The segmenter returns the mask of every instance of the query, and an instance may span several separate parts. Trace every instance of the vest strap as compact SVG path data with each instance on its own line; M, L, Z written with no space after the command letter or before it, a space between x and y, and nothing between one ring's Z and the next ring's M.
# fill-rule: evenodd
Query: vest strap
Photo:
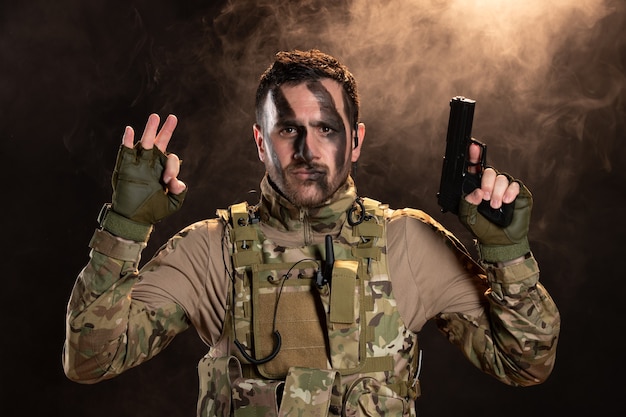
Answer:
M352 247L352 253L354 257L359 258L370 258L376 260L380 260L381 251L379 247L373 246L371 247L362 247L364 248L356 247Z
M230 237L236 249L233 254L233 261L235 268L238 268L250 265L262 263L262 254L253 242L258 241L258 235L256 229L250 225L247 202L232 205L230 209L231 224Z
M364 222L353 227L353 236L358 237L364 236L369 237L383 237L383 226L372 221L370 222Z
M249 265L258 264L262 263L262 255L260 251L251 249L244 251L240 251L233 254L233 261L236 268Z
M394 365L392 356L383 356L381 357L371 357L367 358L363 367L359 370L361 373L382 372L388 372L393 371L393 367Z

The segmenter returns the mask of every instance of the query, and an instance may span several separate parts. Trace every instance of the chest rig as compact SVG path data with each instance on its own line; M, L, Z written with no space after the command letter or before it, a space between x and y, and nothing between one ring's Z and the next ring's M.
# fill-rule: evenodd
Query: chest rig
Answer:
M293 248L278 246L263 236L255 208L243 202L217 212L226 224L225 234L232 259L231 290L222 340L199 362L200 391L198 416L355 416L364 415L415 416L414 400L419 396L417 336L405 327L396 307L387 271L385 224L389 214L385 207L375 200L359 198L350 210L338 236L327 236L323 243Z

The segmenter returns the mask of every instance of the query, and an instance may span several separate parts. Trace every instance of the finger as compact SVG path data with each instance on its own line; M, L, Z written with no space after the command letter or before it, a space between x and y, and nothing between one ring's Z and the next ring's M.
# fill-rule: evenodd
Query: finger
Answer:
M481 187L482 191L484 192L483 199L487 201L491 200L495 184L497 174L493 168L486 168L482 174Z
M503 203L508 204L512 202L516 199L520 192L520 187L519 183L514 181L510 183L506 190L502 199Z
M490 202L490 206L495 209L499 209L502 205L504 193L505 193L509 185L509 181L507 177L503 175L498 175L495 179L494 186L491 197Z
M179 173L180 169L180 161L176 154L170 153L172 154L167 155L167 158L163 173L163 180L166 184L170 182L171 179L177 177Z
M177 179L177 177L180 171L180 166L181 162L176 154L168 154L166 164L164 169L163 178L164 183L167 184L168 188L170 192L176 195L181 193L186 187L185 183Z
M149 116L144 131L141 138L141 144L144 149L152 149L155 142L156 135L160 121L160 116L154 113Z
M122 143L125 147L133 149L134 145L134 131L132 127L126 125L122 139Z
M171 113L166 119L162 127L156 137L156 144L159 149L164 153L165 153L170 140L177 125L178 121L177 117Z
M480 172L480 166L473 164L477 164L480 162L480 158L482 150L480 146L475 143L471 143L468 150L468 159L470 163L470 167L468 169L469 173L475 174Z

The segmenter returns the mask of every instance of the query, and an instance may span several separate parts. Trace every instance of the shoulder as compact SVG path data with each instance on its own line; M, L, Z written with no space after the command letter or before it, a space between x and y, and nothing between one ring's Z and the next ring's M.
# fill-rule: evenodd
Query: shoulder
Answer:
M213 218L211 219L206 219L195 222L187 226L180 230L177 234L183 237L190 235L198 235L202 234L219 232L221 233L224 229L224 220L217 218Z
M214 218L212 219L208 219L200 220L189 225L180 230L173 238L193 238L197 239L203 236L210 235L216 233L221 233L224 229L224 222L220 219Z
M469 252L462 242L450 231L434 218L422 210L410 208L397 209L389 212L388 217L388 241L391 243L402 240L410 246L418 245L421 246L429 245L440 246L445 246L464 257L469 257Z
M198 221L190 224L182 229L169 239L167 245L170 249L183 248L190 249L211 246L217 244L223 239L224 231L224 222L217 218L212 218Z
M401 223L405 225L425 225L436 231L441 232L449 233L444 226L431 216L422 210L410 208L402 208L404 209L389 210L389 214L387 216L390 222Z

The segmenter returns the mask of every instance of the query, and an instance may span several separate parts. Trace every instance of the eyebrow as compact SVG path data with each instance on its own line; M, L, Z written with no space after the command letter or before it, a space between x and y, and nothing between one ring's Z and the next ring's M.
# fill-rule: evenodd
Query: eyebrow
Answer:
M345 125L343 119L336 106L336 104L332 96L326 87L320 81L315 81L306 83L307 88L311 91L316 98L320 106L321 112L326 122L331 124L338 130L345 130ZM323 125L325 123L320 121L319 125Z
M333 97L326 87L319 81L310 81L305 83L308 90L313 94L317 101L320 109L321 119L311 125L315 127L329 127L339 132L345 131L345 125L344 120L336 107L336 103ZM274 128L280 129L286 126L292 126L296 127L301 125L296 118L296 114L284 94L280 87L272 91L272 98L276 111L276 118L274 122Z

